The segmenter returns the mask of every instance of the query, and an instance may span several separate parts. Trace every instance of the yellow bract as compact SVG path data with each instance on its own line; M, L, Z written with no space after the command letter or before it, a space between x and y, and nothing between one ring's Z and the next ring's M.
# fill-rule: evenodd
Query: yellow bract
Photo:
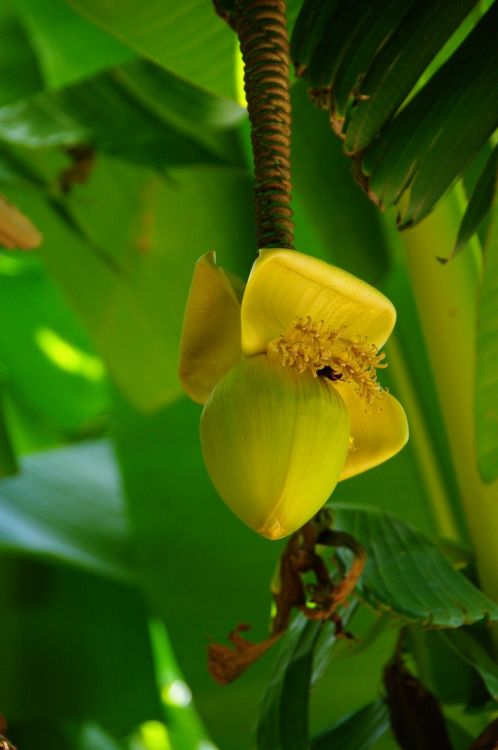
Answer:
M186 309L180 351L180 379L184 389L195 402L204 403L215 385L228 370L241 359L241 346L240 306L244 284L216 266L214 253L207 253L199 259L196 265Z
M297 530L323 505L334 488L344 464L349 442L349 415L342 399L324 379L315 380L310 373L300 374L295 370L278 366L263 355L243 360L221 380L206 403L201 420L201 439L206 466L215 487L230 508L247 524L266 537L276 539Z
M343 271L311 257L290 250L263 250L254 264L244 293L242 283L215 266L213 253L198 260L186 309L180 360L180 379L189 396L205 405L201 421L201 439L206 466L215 487L227 504L245 523L272 540L294 532L319 510L338 482L379 464L398 452L408 438L406 415L397 400L382 389L377 380L377 370L386 366L379 351L393 329L396 316L392 303L376 289Z
M319 260L294 251L280 250L262 251L251 272L242 301L242 349L246 356L264 352L268 342L279 337L297 319L309 318L318 323L323 320L330 329L343 329L345 337L352 341L356 338L366 339L378 348L382 347L392 331L396 318L396 312L391 302L379 291L348 273Z

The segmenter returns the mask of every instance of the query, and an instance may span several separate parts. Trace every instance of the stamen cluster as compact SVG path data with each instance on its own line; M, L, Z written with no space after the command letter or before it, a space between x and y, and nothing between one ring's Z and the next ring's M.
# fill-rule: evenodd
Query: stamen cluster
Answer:
M288 331L270 342L267 347L267 355L272 359L278 359L283 366L296 367L300 373L309 370L316 378L322 369L330 367L332 371L332 380L339 380L354 383L358 393L369 402L383 390L377 379L377 370L388 366L384 363L385 353L379 353L377 347L365 338L352 341L343 336L345 328L333 330L326 327L323 320L316 325L309 316L304 319L300 318L296 320Z

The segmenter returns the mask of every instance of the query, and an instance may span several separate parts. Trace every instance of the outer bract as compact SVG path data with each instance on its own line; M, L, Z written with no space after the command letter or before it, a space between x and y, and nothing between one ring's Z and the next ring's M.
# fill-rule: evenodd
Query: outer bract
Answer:
M314 377L310 372L298 373L295 369L284 367L262 355L244 360L229 371L216 386L205 405L201 420L201 439L205 463L213 484L228 506L249 526L270 539L277 539L295 531L320 509L334 488L343 468L349 446L350 420L345 404L327 379Z

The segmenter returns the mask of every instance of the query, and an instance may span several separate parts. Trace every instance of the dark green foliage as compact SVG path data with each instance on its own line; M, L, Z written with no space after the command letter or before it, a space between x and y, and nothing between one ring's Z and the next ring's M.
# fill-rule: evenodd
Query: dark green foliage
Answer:
M291 52L298 71L306 80L316 103L328 110L333 128L344 138L344 150L354 158L357 177L372 198L383 208L398 203L406 191L408 199L400 212L400 228L406 228L424 218L482 148L497 126L498 114L495 92L498 86L498 53L494 42L498 29L498 6L495 2L458 47L453 40L449 48L453 53L435 72L430 68L428 81L420 88L428 68L475 5L473 0L454 2L395 2L349 3L333 0L323 3L305 2L295 27Z
M486 597L461 574L454 569L437 548L429 539L398 518L379 510L358 507L333 505L332 509L337 529L347 531L363 544L367 551L367 562L358 589L368 602L377 607L384 608L409 620L415 620L428 627L456 627L485 618L498 619L498 606Z
M358 711L343 718L332 727L312 740L311 750L369 750L386 733L390 725L387 706L383 700L379 700L375 703L369 704Z

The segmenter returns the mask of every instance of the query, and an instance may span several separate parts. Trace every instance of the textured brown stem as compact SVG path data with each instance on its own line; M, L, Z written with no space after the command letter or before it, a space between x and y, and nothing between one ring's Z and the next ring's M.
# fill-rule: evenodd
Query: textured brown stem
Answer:
M244 77L246 97L250 121L255 173L255 198L257 239L259 248L272 247L293 248L294 232L291 204L291 171L290 164L291 110L289 90L289 49L284 0L236 0L231 12L221 11L219 3L215 3L218 11L238 34L244 64Z

